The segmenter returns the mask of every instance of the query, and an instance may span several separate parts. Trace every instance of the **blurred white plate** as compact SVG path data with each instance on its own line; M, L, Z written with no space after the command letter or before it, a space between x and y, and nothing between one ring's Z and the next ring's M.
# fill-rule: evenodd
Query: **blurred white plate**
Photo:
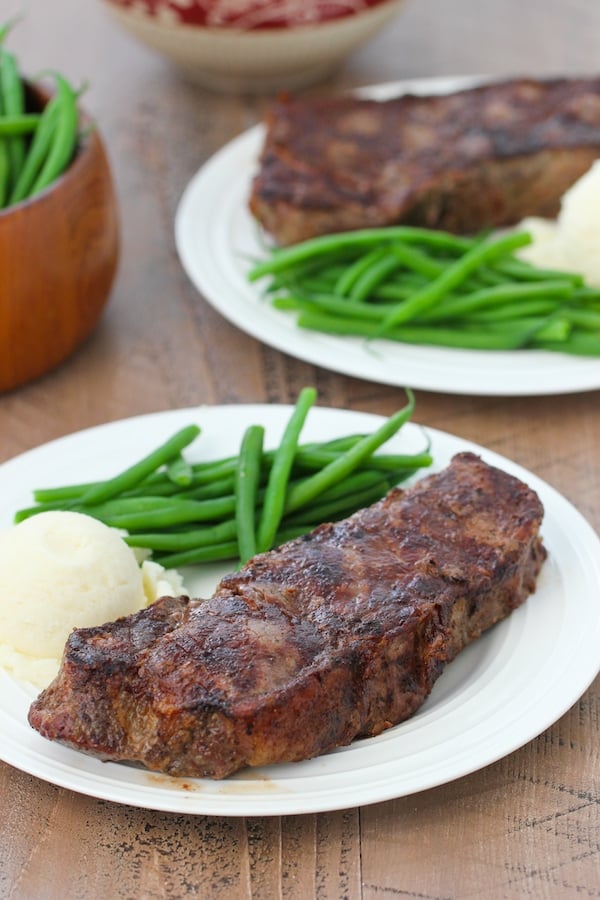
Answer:
M196 288L211 305L236 326L257 339L292 356L337 372L376 382L448 393L489 396L548 395L600 389L600 360L538 351L479 351L408 345L383 340L366 343L363 339L332 336L297 328L294 315L275 310L264 296L262 284L249 285L246 276L252 261L264 257L259 228L248 210L247 203L264 136L264 126L256 126L227 144L200 169L184 191L175 218L175 239L182 265ZM409 91L417 93L442 93L473 85L479 79L467 78L413 80L378 86L360 92L383 99Z
M356 741L351 746L307 762L244 771L225 781L178 779L119 764L104 763L45 740L26 723L27 710L36 691L0 670L0 758L27 773L86 795L152 809L194 814L248 816L308 813L357 806L403 796L450 781L491 763L532 739L558 719L585 691L599 669L600 621L600 541L587 522L561 495L535 476L501 456L456 437L431 430L435 469L444 468L454 453L469 449L525 481L538 492L546 511L542 534L550 555L543 568L537 590L522 607L465 650L444 672L426 703L411 719L376 738ZM190 450L190 458L212 458L237 452L242 432L249 423L264 423L267 446L276 444L291 411L289 406L243 405L176 410L133 418L80 432L34 449L0 466L1 528L9 525L16 509L31 504L31 489L107 477L139 458L184 425L197 421L203 433ZM320 440L377 427L382 417L350 411L316 408L310 411L302 439ZM216 566L188 572L188 587L200 597L211 593L224 568ZM423 447L422 429L409 423L388 447L411 453Z

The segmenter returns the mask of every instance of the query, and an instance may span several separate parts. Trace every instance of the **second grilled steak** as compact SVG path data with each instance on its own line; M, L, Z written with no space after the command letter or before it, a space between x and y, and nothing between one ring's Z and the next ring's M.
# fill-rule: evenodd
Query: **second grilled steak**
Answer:
M444 472L426 477L409 490L394 489L385 499L339 523L319 527L311 534L256 557L238 572L224 577L210 601L164 598L139 613L101 627L75 630L69 638L59 675L31 706L29 721L43 736L108 760L135 761L172 775L224 777L243 767L307 759L347 744L359 736L375 735L410 716L423 703L443 669L463 647L519 606L534 588L545 553L539 534L543 511L538 497L525 484L469 453L459 454Z
M350 97L282 99L274 105L267 122L267 134L250 200L251 211L278 243L291 244L319 234L400 223L404 223L468 233L490 226L511 225L527 215L553 216L561 196L600 154L600 78L592 79L515 80L486 85L442 96L405 96L381 102Z

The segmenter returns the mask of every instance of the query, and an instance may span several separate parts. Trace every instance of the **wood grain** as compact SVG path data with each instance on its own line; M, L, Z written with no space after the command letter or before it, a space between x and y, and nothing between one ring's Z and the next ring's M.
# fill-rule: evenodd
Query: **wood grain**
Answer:
M77 796L0 763L0 897L15 900L130 900L162 898L377 900L384 898L551 900L600 896L599 732L600 682L598 678L581 699L542 735L500 761L443 787L369 807L355 808L317 815L241 819L163 814ZM109 303L94 334L68 361L43 378L0 397L0 461L68 432L131 415L204 403L291 402L304 384L316 384L321 404L388 414L402 402L400 390L349 378L293 359L255 341L222 319L194 290L179 265L173 241L173 219L180 195L192 175L220 146L259 120L269 98L213 95L186 82L168 64L118 31L96 2L29 0L27 17L14 32L12 42L28 72L58 66L76 82L89 81L85 107L99 121L114 176L122 228L122 260ZM596 0L409 0L399 20L356 55L322 91L399 78L489 72L497 75L598 72L600 7ZM416 420L484 445L516 461L555 486L600 530L600 392L537 398L480 398L417 391Z

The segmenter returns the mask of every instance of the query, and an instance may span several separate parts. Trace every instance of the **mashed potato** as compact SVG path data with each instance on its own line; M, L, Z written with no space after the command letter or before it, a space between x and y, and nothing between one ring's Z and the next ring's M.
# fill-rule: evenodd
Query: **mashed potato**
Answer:
M133 551L127 546L118 532L91 517L75 512L58 511L41 513L0 534L0 664L17 676L44 688L57 673L65 642L73 628L99 625L137 611L159 596L184 592L180 575L148 560L140 565Z
M600 160L597 160L592 166L563 196L559 215L556 222L532 217L524 220L520 227L530 232L534 243L519 251L519 255L536 266L580 273L590 286L600 287Z

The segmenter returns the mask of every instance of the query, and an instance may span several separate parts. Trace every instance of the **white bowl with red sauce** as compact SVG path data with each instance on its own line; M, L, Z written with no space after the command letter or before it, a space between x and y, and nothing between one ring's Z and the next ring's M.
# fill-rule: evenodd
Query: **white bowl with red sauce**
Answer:
M257 93L308 87L330 76L355 49L372 37L399 14L405 0L103 0L105 7L132 36L169 59L204 87L225 92Z

